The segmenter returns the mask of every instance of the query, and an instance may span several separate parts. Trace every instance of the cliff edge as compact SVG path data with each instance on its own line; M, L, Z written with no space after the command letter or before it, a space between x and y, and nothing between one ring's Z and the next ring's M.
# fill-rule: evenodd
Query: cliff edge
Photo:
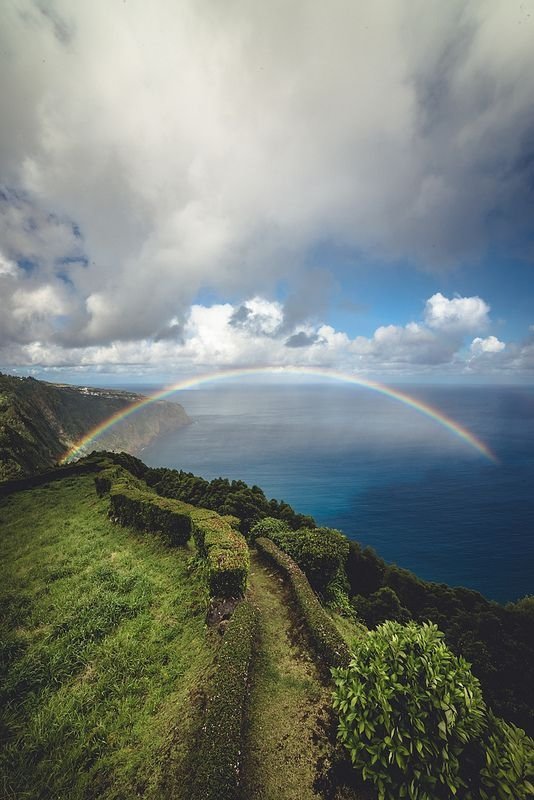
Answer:
M72 446L105 420L143 398L140 394L126 391L47 383L31 378L20 378L0 373L0 481L21 477L54 466ZM98 448L136 453L157 437L190 423L190 419L181 405L175 402L159 400L145 406L100 435L98 439Z

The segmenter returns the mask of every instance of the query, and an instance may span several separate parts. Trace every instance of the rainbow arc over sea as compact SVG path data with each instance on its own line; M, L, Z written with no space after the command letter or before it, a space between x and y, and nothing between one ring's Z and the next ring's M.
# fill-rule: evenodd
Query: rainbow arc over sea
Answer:
M495 464L499 463L498 458L484 442L466 428L434 407L404 392L381 383L348 373L328 368L302 367L247 367L221 370L208 372L189 377L139 400L111 416L93 428L67 451L61 459L62 464L87 454L89 444L93 444L99 437L113 426L150 404L167 398L179 391L194 388L205 384L249 376L271 375L312 377L331 380L369 389L399 402L430 418L472 447L487 459Z

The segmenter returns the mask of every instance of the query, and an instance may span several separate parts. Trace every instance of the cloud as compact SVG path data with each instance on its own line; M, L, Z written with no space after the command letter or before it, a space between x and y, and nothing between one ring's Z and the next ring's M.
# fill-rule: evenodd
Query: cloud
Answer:
M184 326L200 290L209 289L219 297L271 297L279 280L287 280L289 297L283 312L286 330L322 313L331 278L307 277L310 255L326 242L372 259L408 260L435 271L481 256L490 241L514 245L532 231L530 214L534 161L534 50L526 11L501 0L466 4L458 0L354 4L348 0L326 4L305 2L231 3L159 0L155 4L16 0L5 7L0 35L0 163L2 167L2 248L6 258L33 264L30 294L49 288L39 315L25 317L31 328L22 336L14 318L1 330L5 342L25 338L67 348L107 346L116 341L147 341L175 325ZM0 313L10 315L19 299L23 316L28 303L23 294L1 295ZM434 308L427 324L434 330L461 325L461 315L437 318Z
M285 342L285 347L295 348L308 347L314 344L318 341L318 335L314 333L310 334L303 331L299 331L288 338Z
M488 316L490 309L489 305L479 297L456 297L452 299L448 299L440 293L436 293L427 300L425 310L425 321L429 328L438 330L461 333L483 329L489 324Z
M452 331L448 325L428 326L425 321L413 321L403 326L392 324L378 327L370 337L358 336L351 338L343 331L321 322L294 325L290 332L286 330L282 304L256 296L240 303L194 304L182 324L175 322L152 338L73 348L54 342L24 340L0 348L0 364L8 364L89 370L106 370L119 373L138 369L148 374L154 372L171 376L203 370L249 366L296 366L331 367L361 374L419 375L445 371L458 375L464 372L507 371L532 369L534 348L530 338L521 344L506 344L493 335L474 338L466 351L465 333L455 324ZM36 307L51 306L56 314L64 312L64 300L52 294L45 298L29 294L26 298L25 319L31 319ZM485 302L478 298L441 298L448 303L461 302L454 308L469 309ZM481 329L490 323L486 312L477 316ZM472 327L474 317L468 315Z
M505 349L506 345L495 336L492 335L484 339L477 337L472 341L470 348L472 353L476 355L484 353L500 353Z
M452 359L459 346L458 340L440 336L419 323L412 322L405 326L388 325L379 327L371 338L357 337L353 342L351 347L353 352L361 357L363 365L368 361L380 369L389 369L395 366L403 365L407 366L412 365L434 366L449 363Z

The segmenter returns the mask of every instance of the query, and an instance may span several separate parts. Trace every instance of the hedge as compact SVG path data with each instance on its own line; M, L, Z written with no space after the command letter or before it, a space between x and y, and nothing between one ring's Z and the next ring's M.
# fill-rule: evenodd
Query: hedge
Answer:
M248 601L242 601L237 607L228 625L216 659L216 669L206 715L192 770L195 774L192 795L196 800L237 800L239 793L244 717L247 695L247 686L254 649L257 627L256 612Z
M212 596L231 597L240 597L245 593L250 563L248 547L243 536L232 528L229 521L214 512L204 510L194 509L192 514L194 538L199 554L205 558L207 563L209 592Z
M345 594L349 587L345 575L345 566L349 551L349 540L340 532L330 528L305 528L293 530L279 520L272 518L264 518L251 531L250 536L252 540L259 537L269 538L295 561L305 574L314 590L324 597L330 596L330 585L335 582L344 588Z
M145 531L162 532L172 546L185 545L191 536L192 528L191 516L179 506L183 504L160 497L149 490L143 488L135 477L130 480L127 473L119 475L114 472L115 480L109 474L101 475L97 491L104 489L104 482L109 480L111 484L109 489L110 501L110 516L122 525L129 526Z
M243 536L234 529L236 518L229 516L224 517L211 510L198 508L182 501L162 497L148 488L144 482L119 466L109 464L95 479L95 486L98 496L110 495L110 516L123 525L129 525L140 530L159 531L166 535L172 545L186 544L192 533L200 556L206 560L208 589L212 597L242 597L246 589L250 561L248 547Z
M333 622L320 603L303 572L293 560L269 539L260 536L256 541L256 546L261 553L281 570L288 580L295 601L303 617L310 636L311 641L319 656L328 666L341 667L347 666L350 661L350 652L348 646L337 630Z

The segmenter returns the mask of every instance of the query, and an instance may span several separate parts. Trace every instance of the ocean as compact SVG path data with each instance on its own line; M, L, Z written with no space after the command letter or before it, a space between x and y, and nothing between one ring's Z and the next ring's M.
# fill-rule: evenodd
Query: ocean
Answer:
M193 424L151 444L140 454L146 464L183 469L210 479L221 476L261 486L267 496L285 500L299 512L312 515L319 524L340 529L363 545L371 545L383 558L415 572L424 579L469 587L503 603L534 592L534 387L507 387L401 386L402 391L434 407L471 431L497 454L496 464L435 420L391 398L363 388L331 383L316 385L237 384L232 383L178 392L175 396L193 419Z

